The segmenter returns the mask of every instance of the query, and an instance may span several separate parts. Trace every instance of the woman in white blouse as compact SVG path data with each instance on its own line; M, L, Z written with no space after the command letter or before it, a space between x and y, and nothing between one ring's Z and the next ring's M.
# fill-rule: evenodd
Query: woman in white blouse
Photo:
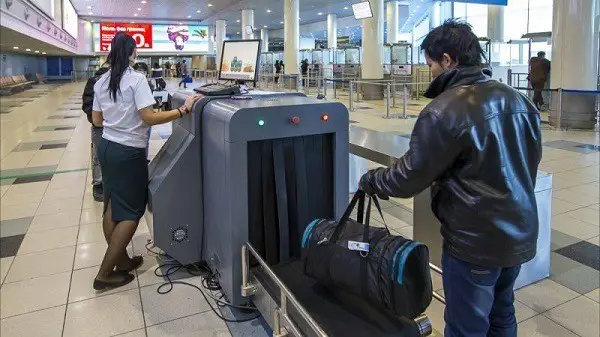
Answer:
M148 138L148 126L166 123L182 117L190 112L194 104L201 96L197 95L189 96L183 106L171 111L154 112L153 107L155 101L147 81L143 75L133 70L131 66L136 57L136 44L133 38L123 32L119 32L113 39L107 61L111 69L101 77L94 86L93 121L94 125L104 127L103 134L98 150L98 154L103 174L104 194L104 209L103 228L108 247L93 285L94 289L99 290L123 286L132 281L134 277L130 272L142 264L142 256L129 257L126 248L137 228L140 219L145 211L147 200L148 169L145 150Z

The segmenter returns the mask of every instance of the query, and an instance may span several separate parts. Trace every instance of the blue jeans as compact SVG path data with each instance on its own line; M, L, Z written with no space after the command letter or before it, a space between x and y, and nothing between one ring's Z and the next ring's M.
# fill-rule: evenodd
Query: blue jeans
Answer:
M444 335L450 337L517 337L517 322L515 316L513 287L520 270L520 266L506 268L494 267L485 267L471 264L453 257L444 252L442 258L443 282L446 302L445 315L445 321L446 325Z

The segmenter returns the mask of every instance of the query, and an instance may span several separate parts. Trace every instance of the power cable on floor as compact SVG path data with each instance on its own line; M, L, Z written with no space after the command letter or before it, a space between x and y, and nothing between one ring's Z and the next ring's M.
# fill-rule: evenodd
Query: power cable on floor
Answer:
M225 322L236 323L248 322L261 317L260 313L254 317L238 320L228 319L221 315L219 311L214 308L209 298L215 301L218 307L229 307L242 310L259 311L255 306L237 306L223 300L225 296L222 292L218 298L212 292L220 292L222 289L218 281L217 277L206 265L200 266L196 264L188 265L183 265L173 259L167 254L153 251L151 248L152 243L150 240L145 246L147 251L151 254L166 259L170 261L158 265L153 272L158 277L166 278L168 280L157 287L157 293L162 294L166 294L172 291L175 284L179 284L189 286L198 290L202 295L215 315ZM180 271L184 271L193 276L200 277L202 286L207 293L198 286L188 282L182 281L172 280L171 276ZM166 272L162 273L162 268L166 268Z

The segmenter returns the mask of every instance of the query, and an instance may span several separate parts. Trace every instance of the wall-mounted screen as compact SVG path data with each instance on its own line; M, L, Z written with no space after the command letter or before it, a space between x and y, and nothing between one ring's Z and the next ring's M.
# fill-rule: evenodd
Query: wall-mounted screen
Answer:
M361 2L353 4L352 5L354 16L355 18L361 20L359 19L371 18L373 15L371 7L369 2L367 1L363 1L365 2Z
M197 53L208 52L208 29L206 26L186 25L157 25L138 23L108 23L104 22L99 24L94 24L94 44L96 52L109 52L111 42L117 32L124 31L135 39L138 47L138 52L142 54L147 53Z
M29 0L30 4L31 3L45 14L51 18L54 19L54 11L55 9L54 4L54 0Z
M78 17L77 13L70 0L63 0L62 22L62 26L64 30L74 38L77 39L78 37Z

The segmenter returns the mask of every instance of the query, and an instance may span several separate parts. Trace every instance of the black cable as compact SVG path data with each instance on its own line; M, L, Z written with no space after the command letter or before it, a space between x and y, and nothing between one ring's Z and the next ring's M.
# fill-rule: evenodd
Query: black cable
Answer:
M183 265L173 259L167 254L160 252L156 252L151 249L152 242L150 240L145 246L148 252L159 257L171 260L157 266L154 271L155 276L168 279L167 281L159 285L157 289L157 293L162 294L166 294L172 291L175 284L185 285L198 289L213 312L217 317L226 322L237 323L247 322L261 317L260 312L257 316L245 319L237 320L225 318L212 305L209 297L215 301L218 307L228 307L237 309L257 311L258 309L252 306L237 306L222 300L226 296L221 292L219 299L211 293L217 292L222 290L217 277L206 265L200 267L197 265ZM193 276L200 276L202 287L211 292L208 297L200 287L184 281L172 281L171 276L183 269L189 274ZM161 269L166 267L167 269L163 274ZM165 286L169 289L164 290Z

